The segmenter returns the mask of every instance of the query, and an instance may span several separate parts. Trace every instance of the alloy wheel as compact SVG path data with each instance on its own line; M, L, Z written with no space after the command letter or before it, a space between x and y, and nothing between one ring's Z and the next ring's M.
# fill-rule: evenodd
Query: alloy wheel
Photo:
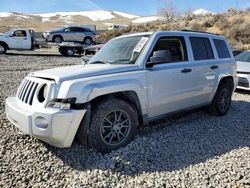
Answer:
M117 145L121 144L128 136L131 128L131 121L128 115L125 111L118 109L116 109L107 114L104 118L100 127L100 134L103 141L108 145L114 146Z
M230 102L230 96L229 92L225 87L221 92L219 96L219 107L221 111L223 111L227 110L228 106L229 108Z

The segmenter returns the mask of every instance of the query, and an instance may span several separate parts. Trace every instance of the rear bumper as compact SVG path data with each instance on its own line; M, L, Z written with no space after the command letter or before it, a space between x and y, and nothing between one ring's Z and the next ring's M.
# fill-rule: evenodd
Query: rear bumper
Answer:
M23 132L27 134L31 135L52 145L61 148L70 147L73 141L81 121L87 110L70 110L50 109L32 110L28 109L23 106L21 107L17 101L15 97L10 97L6 99L5 111L7 118L18 128Z
M249 90L250 92L250 74L237 74L238 78L238 83L237 88L240 89Z

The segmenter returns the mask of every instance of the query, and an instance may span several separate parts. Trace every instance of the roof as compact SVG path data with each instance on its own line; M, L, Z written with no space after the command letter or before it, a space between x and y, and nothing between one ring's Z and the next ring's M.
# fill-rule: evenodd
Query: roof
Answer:
M184 30L180 31L160 31L150 32L146 32L130 33L126 33L119 37L135 36L142 36L156 34L179 34L188 35L186 34L191 35L189 34L196 35L210 36L217 37L224 37L224 36L212 33L199 31L189 30Z

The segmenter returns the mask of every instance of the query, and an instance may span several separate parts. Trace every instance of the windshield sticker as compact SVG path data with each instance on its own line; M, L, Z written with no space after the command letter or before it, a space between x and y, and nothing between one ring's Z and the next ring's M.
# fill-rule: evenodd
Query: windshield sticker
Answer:
M141 39L136 46L133 51L136 52L141 52L142 49L148 40L148 38L146 37L142 37Z

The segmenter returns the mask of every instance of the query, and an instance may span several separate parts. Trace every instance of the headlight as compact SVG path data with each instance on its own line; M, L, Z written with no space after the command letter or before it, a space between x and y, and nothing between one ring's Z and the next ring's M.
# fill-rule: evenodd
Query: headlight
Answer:
M47 107L54 108L62 109L66 110L67 109L71 109L71 105L74 104L75 104L76 98L69 98L67 99L54 99L47 104Z

